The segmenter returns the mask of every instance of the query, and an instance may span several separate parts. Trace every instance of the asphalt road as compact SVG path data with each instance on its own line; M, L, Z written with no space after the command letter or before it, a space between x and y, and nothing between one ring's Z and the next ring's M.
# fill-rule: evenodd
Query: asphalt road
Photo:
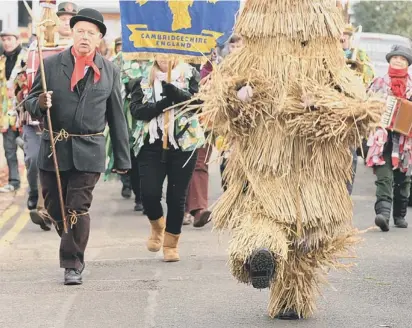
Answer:
M228 237L211 232L211 225L201 229L184 227L180 246L181 261L177 263L162 263L161 253L153 254L145 251L145 241L149 230L146 218L133 212L133 201L120 198L120 182L99 182L92 207L92 232L86 256L87 265L84 274L84 284L80 286L66 286L62 284L63 274L58 265L59 238L55 232L44 232L30 222L24 207L25 199L19 194L16 204L0 217L0 328L56 328L71 327L90 328L135 327L224 328L257 327L358 328L387 327L412 328L412 254L411 229L398 230L394 228L388 233L372 230L363 235L364 241L358 248L357 266L350 272L330 272L330 286L323 289L323 294L318 303L318 311L313 318L304 321L288 322L269 319L266 314L268 291L256 291L251 287L237 283L231 276L226 266ZM359 163L353 199L355 204L355 224L360 230L373 226L374 179L371 171ZM220 193L218 170L215 163L211 169L210 202L216 200Z

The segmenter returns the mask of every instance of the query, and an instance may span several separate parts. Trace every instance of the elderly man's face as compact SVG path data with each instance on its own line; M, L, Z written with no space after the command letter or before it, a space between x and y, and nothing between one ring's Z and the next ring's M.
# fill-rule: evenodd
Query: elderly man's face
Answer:
M99 29L96 25L89 22L84 21L80 21L74 25L73 30L73 37L74 41L73 45L77 53L81 55L87 55L91 53L96 50L99 45L101 41L102 35L99 30Z
M70 26L70 20L72 16L70 15L62 15L59 17L60 23L58 31L58 32L61 37L67 38L71 36L72 32Z
M16 37L15 36L11 36L7 35L1 37L4 51L9 53L16 49L18 47L19 43Z

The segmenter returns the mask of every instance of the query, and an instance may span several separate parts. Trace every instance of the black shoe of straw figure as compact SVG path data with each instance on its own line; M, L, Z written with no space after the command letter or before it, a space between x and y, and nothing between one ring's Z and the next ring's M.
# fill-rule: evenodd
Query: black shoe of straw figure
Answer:
M249 272L249 276L253 287L257 289L264 289L269 287L272 280L276 272L276 263L275 259L273 255L269 250L265 249L257 249L251 255L247 264Z
M274 318L276 318L282 320L299 320L300 318L300 317L297 312L291 309L287 309L282 311Z

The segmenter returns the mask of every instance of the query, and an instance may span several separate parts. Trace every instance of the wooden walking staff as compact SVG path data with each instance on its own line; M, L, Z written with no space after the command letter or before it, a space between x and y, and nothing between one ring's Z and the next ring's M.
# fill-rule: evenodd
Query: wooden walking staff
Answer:
M166 111L164 114L164 122L163 141L162 161L162 163L166 163L167 162L168 142L168 129L170 118L170 111ZM165 82L170 83L171 81L172 63L173 62L169 60L168 65L167 77L167 81ZM174 123L173 121L172 124Z
M47 120L50 139L52 151L52 154L56 176L60 204L61 214L63 222L64 231L66 234L68 230L65 211L65 206L63 198L62 188L61 184L59 168L57 158L55 147L55 140L53 132L53 129L50 112L50 108L47 108ZM47 91L47 87L45 75L42 46L44 39L44 35L45 31L43 31L42 27L49 30L46 32L50 32L50 30L55 28L55 26L46 24L54 21L46 20L37 25L37 29L38 33L37 48L39 56L39 63L40 67L41 79L43 91L45 94ZM34 22L34 17L29 6L25 0L24 2L26 7ZM53 33L49 33L49 35L53 35ZM49 44L51 40L47 40Z

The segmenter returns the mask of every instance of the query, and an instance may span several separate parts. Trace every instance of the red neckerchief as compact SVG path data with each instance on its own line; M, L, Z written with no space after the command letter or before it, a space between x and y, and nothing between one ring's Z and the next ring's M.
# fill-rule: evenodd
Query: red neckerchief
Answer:
M390 87L391 87L392 92L395 97L404 98L406 98L407 78L408 76L408 68L402 69L396 69L390 66L389 67L388 74L391 79Z
M71 51L72 54L75 58L75 64L71 79L71 91L73 91L77 83L84 77L85 73L85 68L86 66L90 66L94 71L94 83L98 82L100 78L100 72L94 61L95 52L94 52L87 56L82 56L78 55L74 48L72 46Z

